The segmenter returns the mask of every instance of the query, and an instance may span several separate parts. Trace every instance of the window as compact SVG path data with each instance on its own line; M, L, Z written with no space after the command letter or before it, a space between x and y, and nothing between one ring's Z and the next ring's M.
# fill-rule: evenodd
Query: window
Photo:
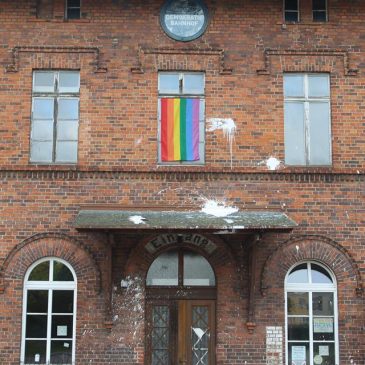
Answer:
M33 74L33 85L31 125L31 140L30 161L38 163L77 163L78 130L79 120L79 95L80 83L79 72L71 71L35 71Z
M148 271L146 281L146 363L153 365L160 365L175 364L179 358L179 363L202 365L215 365L215 313L216 281L213 269L207 260L202 256L192 251L180 249L161 253L153 262Z
M76 304L76 277L71 267L65 261L58 259L42 259L30 267L25 278L24 288L23 309L23 324L21 358L21 364L47 364L51 365L56 364L70 365L75 363L75 338Z
M328 20L327 13L327 0L312 0L313 21L325 22Z
M65 15L66 19L80 19L81 15L81 0L66 0L66 13Z
M204 100L205 86L205 75L202 73L175 73L165 72L159 74L158 84L159 98L159 155L158 159L160 163L181 164L198 164L204 163L204 148L205 144L204 137L204 116L205 104Z
M336 284L333 276L325 267L313 262L306 262L298 265L291 269L287 275L285 284L286 290L286 365L308 364L306 365L325 364L335 365L339 363L338 344L337 301Z
M285 22L299 22L299 0L284 0L284 18Z
M331 142L330 119L330 83L328 74L284 74L284 121L285 143L285 163L289 165L304 165L327 166L331 164Z

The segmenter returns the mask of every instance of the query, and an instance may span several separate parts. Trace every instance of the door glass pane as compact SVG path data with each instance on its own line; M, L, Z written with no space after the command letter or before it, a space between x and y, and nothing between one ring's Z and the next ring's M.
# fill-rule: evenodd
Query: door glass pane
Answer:
M77 120L79 115L79 99L73 98L75 99L69 98L59 98L58 103L58 118L61 119L66 120L70 120L72 119Z
M316 340L334 340L334 318L332 317L314 317L313 320L313 339Z
M29 338L46 338L47 336L47 315L27 315L26 326L26 337Z
M79 87L80 81L79 72L63 71L62 70L59 74L59 91L62 92L79 92Z
M284 121L285 143L285 163L293 165L306 165L305 150L305 138L304 115L304 103L292 102L285 102Z
M56 281L74 281L73 275L69 268L61 262L56 260L54 261L53 270L53 280Z
M179 74L159 74L159 93L168 94L178 94L179 92Z
M331 144L330 127L329 104L328 102L310 102L309 105L309 118L310 122L309 129L309 143L310 165L328 165L331 163L330 148Z
M186 74L184 75L183 86L183 93L188 94L204 94L204 74L200 74L196 73L198 74Z
M53 139L53 120L33 120L32 127L32 137L30 137L34 140L45 140L52 141Z
M151 338L152 346L151 344L152 356L152 365L169 365L169 346L170 348L169 339L169 324L170 318L169 310L168 306L153 306L152 311L152 331Z
M44 119L49 120L54 118L54 99L52 98L33 98L33 118L36 119Z
M64 121L62 120L57 123L57 139L60 140L77 140L78 138L78 121L76 120L68 121Z
M288 345L289 355L288 353L289 359L289 364L292 365L308 365L310 364L309 359L309 343L289 343Z
M36 266L32 271L29 276L29 281L48 281L49 279L49 261L44 261Z
M311 271L312 279L312 283L325 283L332 284L333 282L331 277L327 270L320 266L315 264L311 264Z
M307 317L288 317L288 340L309 340L309 318Z
M27 312L30 313L47 313L48 311L48 290L28 290L27 295Z
M288 283L309 283L308 274L307 264L301 264L297 266L290 272L290 273L287 280Z
M176 251L171 252L167 252L163 253L155 259L150 268L147 275L147 285L158 285L163 286L178 285L178 255Z
M313 293L313 315L331 316L334 314L334 310L333 293Z
M51 337L54 338L72 338L73 319L73 315L52 315L52 322Z
M38 92L53 92L54 90L54 72L42 72L36 71L38 72L34 72L34 82L33 91Z
M288 314L291 315L308 315L309 313L308 293L288 293L287 296L287 306Z
M72 163L76 163L77 161L77 141L58 141L56 147L56 162Z
M74 290L53 290L52 312L53 313L73 313Z
M192 365L208 365L209 357L209 339L210 335L209 330L209 308L206 306L192 306L192 325L191 329L192 343Z
M24 363L27 364L46 364L46 341L34 340L26 340L25 343L25 356Z
M191 252L185 252L184 255L184 279L183 284L187 286L215 286L215 276L212 268L208 261L202 256Z
M302 75L294 75L288 74L284 75L284 96L287 97L304 97L304 76ZM298 13L291 13L296 18L292 20L296 20L297 14Z
M309 75L308 78L308 96L311 97L329 97L329 79L328 75Z
M336 364L335 359L335 350L334 343L318 343L314 342L313 347L314 364L327 364L332 365Z
M52 365L55 364L60 364L67 365L72 364L72 341L58 340L54 340L52 341L51 342L51 350L50 361Z
M34 162L52 162L53 143L51 142L36 141L32 141L31 146L31 161Z

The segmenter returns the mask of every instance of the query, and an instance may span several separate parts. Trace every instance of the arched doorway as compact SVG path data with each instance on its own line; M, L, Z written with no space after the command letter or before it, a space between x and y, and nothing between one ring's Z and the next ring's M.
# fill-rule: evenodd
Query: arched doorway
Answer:
M216 281L213 268L205 257L191 250L180 249L163 252L152 263L148 271L146 281L146 315L147 321L146 364L151 365L215 365L215 319Z

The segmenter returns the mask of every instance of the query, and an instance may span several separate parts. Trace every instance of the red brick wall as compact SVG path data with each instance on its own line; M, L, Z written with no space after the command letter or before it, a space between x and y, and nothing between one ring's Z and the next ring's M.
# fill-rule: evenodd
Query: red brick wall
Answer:
M245 236L228 236L219 241L222 260L213 260L218 282L217 317L217 365L245 364L264 365L266 326L284 326L284 276L289 267L302 259L318 260L331 267L338 280L340 356L340 365L359 364L365 359L364 319L364 297L355 294L365 275L364 138L365 124L364 34L365 4L361 1L329 0L329 22L324 24L311 22L310 1L302 1L301 23L282 26L282 0L206 1L212 17L206 33L196 41L182 44L169 39L160 28L158 17L162 1L85 1L82 20L63 21L63 1L55 0L51 20L36 18L36 1L2 2L0 13L1 44L0 51L0 200L0 288L6 288L0 296L0 365L18 364L20 355L23 278L28 267L40 257L54 255L70 262L78 277L77 342L77 364L144 364L144 319L138 308L133 313L135 293L133 288L127 293L120 288L120 280L129 276L135 278L135 290L142 290L148 259L142 255L141 236L118 236L113 251L113 311L114 325L111 331L105 328L107 280L107 235L103 232L78 232L72 227L79 208L85 205L124 206L194 206L198 211L206 199L224 200L240 209L277 210L285 212L299 224L292 233L264 234L258 249L255 282L255 319L257 326L253 334L248 334L248 242ZM199 167L157 167L157 70L202 70L206 72L206 117L233 118L238 126L233 145L232 165L227 141L221 131L206 132L206 165ZM267 171L265 160L272 156L284 161L283 104L282 76L285 71L330 72L331 82L332 168L293 168L282 165L278 171ZM29 164L29 144L32 69L80 69L81 80L80 105L79 157L77 166L38 166ZM130 329L138 323L136 334ZM143 294L138 304L144 305ZM295 245L301 248L296 255Z

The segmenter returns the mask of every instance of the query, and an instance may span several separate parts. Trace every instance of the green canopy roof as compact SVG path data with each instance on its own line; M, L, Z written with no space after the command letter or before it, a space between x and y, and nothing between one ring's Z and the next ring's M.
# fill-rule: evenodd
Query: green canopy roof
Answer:
M281 212L269 211L240 211L227 215L223 217L219 217L199 211L179 211L133 210L94 210L80 210L76 218L74 225L76 229L103 230L109 229L114 230L131 230L135 229L142 230L202 230L225 231L257 230L290 230L298 225L285 214Z

